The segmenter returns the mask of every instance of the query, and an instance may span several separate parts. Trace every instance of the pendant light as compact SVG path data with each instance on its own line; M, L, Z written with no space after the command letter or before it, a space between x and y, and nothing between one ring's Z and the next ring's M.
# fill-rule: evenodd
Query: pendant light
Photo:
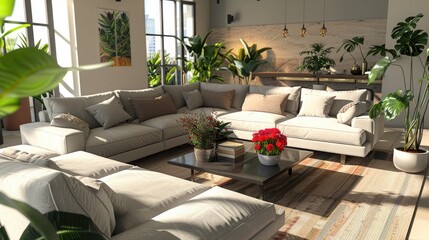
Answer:
M327 28L325 26L325 18L326 4L325 2L326 0L323 1L324 6L323 11L323 24L321 29L320 30L320 35L321 37L325 37L327 34Z
M284 23L285 21L284 29L282 30L282 34L283 38L286 38L289 34L288 30L286 26L286 21L287 23L286 19L287 13L286 15L287 11L287 0L285 0L285 19Z
M303 2L303 24L299 34L301 37L305 37L307 34L307 29L306 29L304 24L305 22L305 0Z

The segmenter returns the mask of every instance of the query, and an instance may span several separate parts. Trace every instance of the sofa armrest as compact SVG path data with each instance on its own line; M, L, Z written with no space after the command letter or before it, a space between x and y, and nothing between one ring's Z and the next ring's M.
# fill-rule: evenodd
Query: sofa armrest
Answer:
M39 111L38 115L40 123L41 122L50 122L49 116L47 110L41 110L43 111Z
M86 140L83 132L75 129L50 126L50 124L46 122L35 122L33 123L24 124L20 126L21 138L22 144L26 144L50 150L55 152L59 154L64 154L81 150L83 151L85 150Z
M367 140L371 141L371 146L374 147L376 143L380 140L384 132L384 120L383 116L380 116L374 119L372 119L367 115L362 115L352 119L351 126L356 128L360 128L365 130L367 134Z

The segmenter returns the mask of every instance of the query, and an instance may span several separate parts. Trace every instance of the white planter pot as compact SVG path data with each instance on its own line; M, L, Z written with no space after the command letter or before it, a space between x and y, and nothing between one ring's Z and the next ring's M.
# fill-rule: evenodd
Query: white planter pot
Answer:
M425 152L417 153L406 152L399 150L397 149L399 148L394 148L393 161L394 164L396 168L402 171L410 173L417 173L422 171L426 169L428 160L428 155L429 151L425 149L420 149L424 151Z
M202 149L194 148L195 159L198 161L212 161L214 158L215 153L215 149L214 148L210 149Z
M277 165L280 159L280 155L269 156L260 154L258 152L258 158L261 164L269 166Z

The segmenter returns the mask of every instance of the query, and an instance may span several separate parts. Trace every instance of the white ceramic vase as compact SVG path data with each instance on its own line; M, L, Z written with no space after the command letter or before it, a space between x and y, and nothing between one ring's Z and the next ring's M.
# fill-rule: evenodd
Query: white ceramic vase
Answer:
M428 155L429 151L425 149L420 149L424 152L419 153L415 153L402 151L397 148L394 148L393 161L395 167L400 170L405 172L412 173L417 173L422 171L426 169L428 162Z
M210 149L202 149L194 148L195 159L198 161L212 161L214 158L215 154L215 150L214 148Z
M263 155L258 153L258 158L261 164L269 166L277 165L280 159L280 155L275 155L271 156Z

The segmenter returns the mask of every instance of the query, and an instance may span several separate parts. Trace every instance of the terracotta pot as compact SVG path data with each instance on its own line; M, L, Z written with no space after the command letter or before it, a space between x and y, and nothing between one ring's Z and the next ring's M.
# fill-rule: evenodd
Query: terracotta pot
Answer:
M263 155L258 153L258 158L260 163L264 165L270 166L277 165L280 159L280 155L275 155L271 156Z
M195 159L198 161L212 161L214 158L215 154L215 150L214 148L210 149L202 149L194 148Z
M429 151L425 149L421 149L421 152L406 152L401 150L401 148L394 148L393 158L393 162L396 168L402 171L410 173L417 173L422 171L426 169L428 162L428 155Z

